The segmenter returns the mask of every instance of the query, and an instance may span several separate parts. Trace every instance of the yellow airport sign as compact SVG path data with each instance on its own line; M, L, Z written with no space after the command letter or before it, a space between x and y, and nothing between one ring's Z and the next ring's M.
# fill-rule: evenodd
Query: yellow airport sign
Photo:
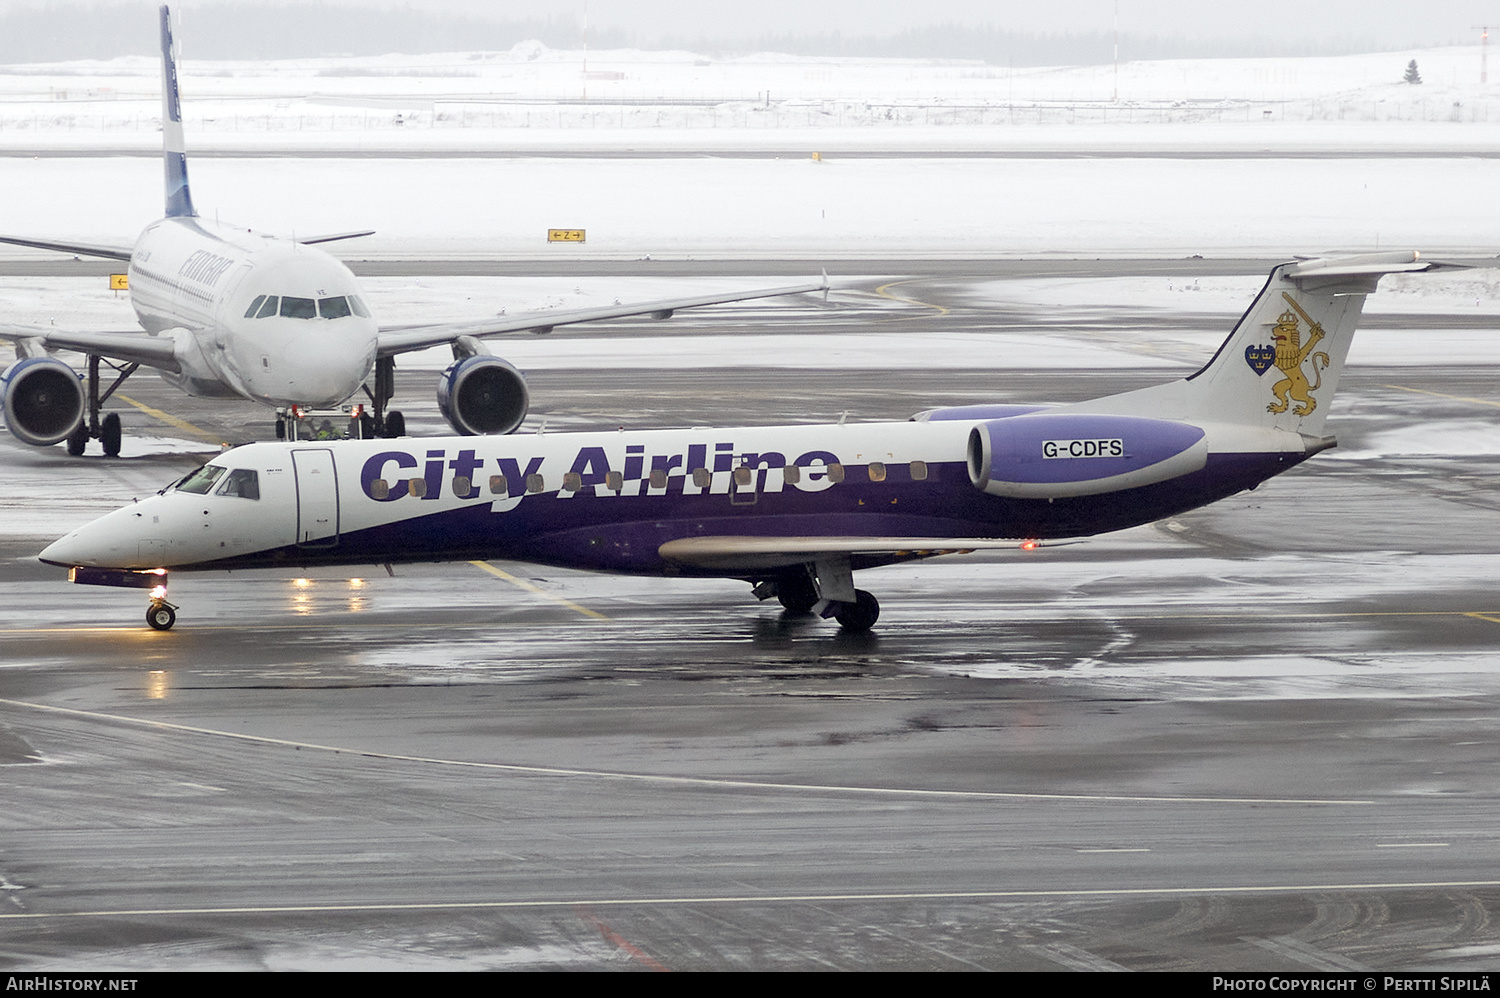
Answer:
M128 278L126 274L111 274L109 277L109 286L111 291L123 291L128 290Z
M585 229L548 229L548 242L585 242Z

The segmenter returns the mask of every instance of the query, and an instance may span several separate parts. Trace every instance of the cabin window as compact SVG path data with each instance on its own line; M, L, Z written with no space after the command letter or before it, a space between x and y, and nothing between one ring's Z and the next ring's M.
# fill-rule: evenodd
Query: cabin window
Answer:
M543 475L539 473L534 473L527 476L526 481L527 491L531 493L540 493L545 491L545 484Z
M258 318L273 316L277 313L279 300L279 296L266 296L264 302L255 317Z
M341 296L324 298L318 300L318 311L322 318L329 319L336 319L349 316L351 312L347 297Z
M365 318L370 318L371 314L362 300L359 296L351 295L348 298L349 304L355 315Z
M491 494L498 495L508 495L508 483L506 478L502 475L490 476L489 483L489 487Z
M221 496L233 496L257 501L260 497L258 483L258 474L255 470L247 469L232 469L225 478L214 494Z
M261 295L255 298L244 314L244 318L253 318L264 302L267 296Z
M225 470L222 466L205 465L181 481L176 491L201 495L207 494Z
M871 462L868 466L868 477L871 482L880 482L885 480L886 476L886 468L883 462Z
M668 484L668 475L666 470L661 468L651 470L648 481L651 488L660 489L666 489Z
M928 473L927 463L923 461L912 461L910 464L910 476L913 481L921 481L926 480Z
M414 478L409 480L409 493L412 497L420 499L424 497L427 491L425 479L421 478Z
M564 474L563 479L563 489L569 491L575 492L582 488L581 474L576 472L569 472Z
M711 472L706 468L699 467L693 470L692 474L694 485L699 488L706 488L710 487L712 480Z
M795 465L788 465L783 470L783 481L787 484L796 485L800 482L801 474L801 468Z
M752 482L754 477L754 473L750 467L743 465L734 469L733 474L734 483L738 486L749 486Z
M834 463L826 465L826 475L829 482L836 484L844 481L845 474L844 467L839 463Z
M316 303L312 298L282 297L280 307L280 316L285 317L303 319L311 319L316 317Z
M623 474L618 471L611 471L606 473L605 480L606 487L612 491L619 492L623 490Z
M389 483L382 479L376 479L371 482L370 493L373 498L378 501L384 501L389 498L390 488Z
M455 476L452 481L452 487L455 497L463 499L469 498L469 495L472 489L472 482L470 478L465 476Z

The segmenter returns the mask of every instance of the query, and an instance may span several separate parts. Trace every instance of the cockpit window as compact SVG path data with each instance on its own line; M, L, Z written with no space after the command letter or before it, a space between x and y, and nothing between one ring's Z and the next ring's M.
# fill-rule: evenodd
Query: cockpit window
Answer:
M340 296L318 299L319 314L326 319L335 319L350 316L351 310L347 298Z
M177 487L177 491L193 494L207 494L214 484L225 471L223 467L214 466L210 464L202 467L184 479Z
M247 469L233 469L228 474L216 491L215 495L226 496L232 496L254 500L259 500L258 474L255 470Z
M282 297L280 308L280 315L284 317L307 319L315 318L317 314L315 300L310 298Z
M358 316L364 318L370 318L370 312L362 300L359 296L352 295L348 297L349 303L354 313Z
M255 317L257 311L261 306L267 296L261 295L255 298L244 314L244 318L251 318Z
M278 296L267 296L262 306L256 315L256 318L262 318L270 316L274 316L277 312L279 299Z

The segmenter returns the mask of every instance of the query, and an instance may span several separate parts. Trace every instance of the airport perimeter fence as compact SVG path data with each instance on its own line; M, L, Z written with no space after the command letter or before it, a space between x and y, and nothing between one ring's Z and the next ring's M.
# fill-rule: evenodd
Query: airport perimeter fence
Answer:
M794 129L828 127L959 127L1286 122L1413 122L1500 123L1500 97L1470 99L1335 99L1272 101L1186 101L1164 102L1064 101L1001 103L822 101L569 101L382 99L383 106L335 106L313 99L268 102L202 102L184 115L189 134L225 132L340 132L394 129ZM0 101L0 131L128 133L160 131L160 115L153 101L97 101L87 110L48 102Z

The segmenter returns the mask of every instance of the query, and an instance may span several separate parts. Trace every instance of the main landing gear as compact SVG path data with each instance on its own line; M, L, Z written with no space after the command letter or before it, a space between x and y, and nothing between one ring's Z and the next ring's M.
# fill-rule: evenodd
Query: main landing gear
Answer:
M379 357L376 361L374 373L374 389L364 386L364 391L371 401L373 410L373 436L389 438L406 436L404 416L400 411L387 412L386 407L394 396L394 357Z
M83 456L90 439L100 440L105 456L116 457L120 454L122 443L122 427L118 413L101 414L102 405L138 367L136 363L118 364L96 355L87 355L87 411L78 428L65 441L70 456ZM100 364L106 365L117 374L113 383L101 393L100 388Z
M762 601L774 596L790 615L804 615L812 613L835 619L844 630L856 633L867 631L879 620L879 603L871 593L853 588L848 558L837 558L799 566L779 576L757 582L751 592Z

